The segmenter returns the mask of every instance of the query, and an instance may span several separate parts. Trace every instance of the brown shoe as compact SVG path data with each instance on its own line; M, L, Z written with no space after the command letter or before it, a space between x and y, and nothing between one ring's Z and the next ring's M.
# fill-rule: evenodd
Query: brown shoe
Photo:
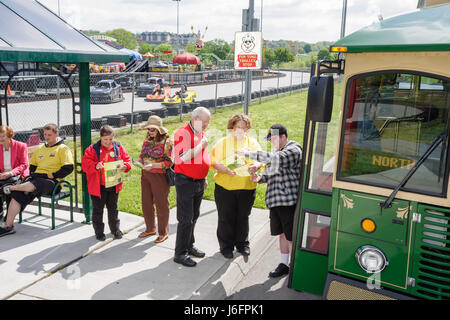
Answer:
M145 231L138 235L139 238L143 238L148 236L155 235L156 233L156 231L149 232Z
M156 240L155 239L155 243L160 243L168 239L168 235L160 236L162 235L158 236Z

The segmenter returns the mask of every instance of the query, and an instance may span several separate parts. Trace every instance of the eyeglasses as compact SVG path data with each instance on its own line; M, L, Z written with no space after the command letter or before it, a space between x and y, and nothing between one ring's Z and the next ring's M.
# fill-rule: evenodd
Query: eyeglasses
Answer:
M157 129L153 128L148 128L148 131L153 132L157 131Z

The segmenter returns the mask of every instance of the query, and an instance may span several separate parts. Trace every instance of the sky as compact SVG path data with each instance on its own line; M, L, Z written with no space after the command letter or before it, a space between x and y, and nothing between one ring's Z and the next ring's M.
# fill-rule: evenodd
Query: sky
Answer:
M249 8L249 0L179 0L125 0L38 0L43 4L58 14L58 4L61 17L75 27L82 30L92 29L103 32L119 28L123 28L135 33L147 31L160 31L177 32L177 3L179 7L179 33L190 33L193 26L195 32L200 31L206 41L217 39L222 39L228 42L233 41L235 32L241 31L242 23L242 9ZM294 40L312 43L320 41L334 41L340 38L343 0L254 0L255 8L255 18L261 18L262 10L262 26L263 40ZM416 10L418 0L347 0L346 35L377 21L380 14L384 19L404 13Z

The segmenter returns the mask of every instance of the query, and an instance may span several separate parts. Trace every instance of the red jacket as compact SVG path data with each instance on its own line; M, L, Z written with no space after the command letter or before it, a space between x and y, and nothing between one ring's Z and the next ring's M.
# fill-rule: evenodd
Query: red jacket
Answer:
M16 175L20 174L22 178L29 175L29 165L27 147L25 143L21 142L11 139L10 149L11 161L11 165L13 174ZM3 148L0 144L0 172L4 172Z
M88 187L88 193L95 196L100 197L100 171L95 168L98 162L98 158L93 144L86 149L81 162L82 169L86 174L87 181ZM119 144L119 151L117 160L123 160L124 165L128 167L125 172L131 171L131 165L129 156L127 152L123 146ZM116 193L119 193L122 189L122 183L116 185Z

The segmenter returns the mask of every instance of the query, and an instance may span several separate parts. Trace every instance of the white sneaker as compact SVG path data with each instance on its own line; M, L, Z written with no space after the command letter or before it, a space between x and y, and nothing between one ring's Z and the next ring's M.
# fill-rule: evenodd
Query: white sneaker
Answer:
M7 195L11 194L11 190L10 190L9 186L5 186L4 188L3 186L3 193Z

